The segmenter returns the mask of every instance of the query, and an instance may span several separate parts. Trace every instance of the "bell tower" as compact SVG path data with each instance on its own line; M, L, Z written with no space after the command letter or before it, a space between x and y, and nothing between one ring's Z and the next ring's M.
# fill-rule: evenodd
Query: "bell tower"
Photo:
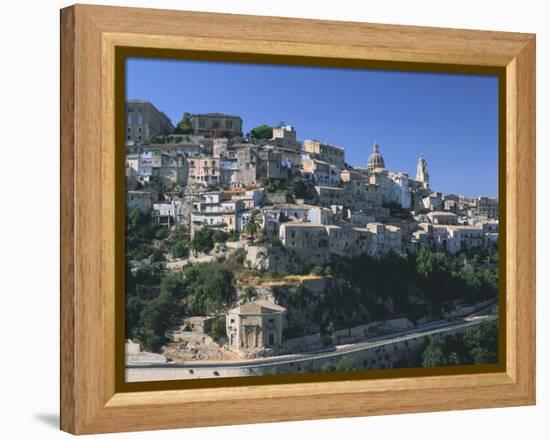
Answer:
M423 155L421 154L419 158L417 163L417 167L416 180L423 183L424 188L429 188L429 176L427 167L427 163Z

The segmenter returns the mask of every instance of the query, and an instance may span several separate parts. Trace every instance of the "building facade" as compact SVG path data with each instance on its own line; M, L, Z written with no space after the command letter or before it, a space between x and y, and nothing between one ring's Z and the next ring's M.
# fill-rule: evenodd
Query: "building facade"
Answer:
M265 300L257 299L230 310L226 316L226 330L228 341L228 345L232 350L240 352L257 350L258 349L277 349L283 344L283 331L285 323L286 308Z
M126 104L126 146L132 146L141 145L150 142L151 137L171 134L175 128L167 115L156 108L152 103L142 100L128 100Z
M192 114L190 120L194 133L212 138L219 137L227 137L231 138L237 136L242 136L242 121L241 117L234 115L229 115L221 113L206 113L202 114Z

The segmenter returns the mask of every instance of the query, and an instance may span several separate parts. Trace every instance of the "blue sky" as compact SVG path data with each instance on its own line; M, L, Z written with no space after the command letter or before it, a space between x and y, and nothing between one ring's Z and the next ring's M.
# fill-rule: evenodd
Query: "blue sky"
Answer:
M469 196L485 195L498 196L498 77L491 76L398 72L357 69L348 69L169 60L142 59L132 58L127 61L127 99L147 99L177 123L183 113L218 112L241 115L245 132L260 124L275 125L282 121L295 127L299 140L313 138L345 147L347 163L363 167L375 141L379 144L387 169L406 172L415 177L417 158L421 152L427 160L432 189L446 193L460 193Z

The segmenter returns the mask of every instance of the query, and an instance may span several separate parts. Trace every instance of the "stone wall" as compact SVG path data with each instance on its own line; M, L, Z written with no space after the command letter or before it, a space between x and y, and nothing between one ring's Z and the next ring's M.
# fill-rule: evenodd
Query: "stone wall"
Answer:
M285 340L283 344L279 350L279 354L303 352L311 351L320 348L322 345L322 341L320 333L309 335L300 337L296 337Z

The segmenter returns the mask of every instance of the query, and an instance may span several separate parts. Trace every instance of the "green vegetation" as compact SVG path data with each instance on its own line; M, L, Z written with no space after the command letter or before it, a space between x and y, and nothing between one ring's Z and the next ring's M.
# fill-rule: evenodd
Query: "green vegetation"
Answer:
M235 294L233 270L220 263L197 264L180 272L163 275L159 265L142 270L137 270L134 274L127 268L126 275L126 337L138 339L148 350L157 351L166 341L164 333L170 326L171 319L180 316L222 314L230 307L234 305ZM213 328L213 336L220 337L224 323L214 323ZM145 280L147 285L137 285ZM160 283L160 290L154 287Z
M209 332L208 333L215 341L219 343L225 340L226 335L225 320L225 316L220 316L213 321Z
M191 114L187 112L186 111L183 115L181 120L177 125L174 131L174 134L193 134L193 128L191 122Z
M225 243L229 238L229 234L221 230L216 230L209 228L204 228L196 231L190 246L194 253L209 253L214 247L215 243Z
M334 372L336 369L336 367L333 362L329 361L323 363L320 370L322 371L320 372Z
M328 334L337 329L347 328L373 321L377 321L400 316L406 316L414 321L423 317L441 318L441 313L454 309L457 304L469 305L490 299L496 299L498 291L498 280L496 267L488 268L485 263L475 264L471 257L464 254L453 255L422 250L417 254L400 255L392 253L377 259L365 255L353 258L334 258L328 265L314 267L309 273L326 277L326 286L323 295L313 295L303 288L274 288L274 293L279 303L289 309L289 314L298 314L306 321L320 325L323 334Z
M256 289L252 287L245 287L238 298L242 301L249 301L257 297L258 297L258 293Z
M314 275L319 276L323 275L324 271L323 267L319 266L316 266L311 270L311 274Z
M283 245L283 243L281 239L277 236L274 236L270 238L268 242L268 245L272 247L282 247Z
M273 128L269 126L264 124L256 127L251 130L250 132L256 141L263 141L271 139L273 136Z
M422 355L422 367L432 367L448 365L473 364L493 364L498 362L498 323L497 318L485 321L474 327L467 329L464 334L459 334L443 338L439 337L430 337L429 341Z
M188 256L189 254L189 248L185 240L180 240L178 241L177 241L172 245L171 250L172 257L177 258L183 258Z
M152 260L157 260L162 257L155 250L153 240L163 239L169 232L166 227L158 224L153 221L150 213L146 214L142 213L139 209L133 209L127 213L126 222L126 258L129 260L141 260L152 256Z
M317 198L317 193L312 182L308 180L301 176L295 176L290 182L288 186L287 194L295 198L311 200Z
M260 232L262 228L261 224L262 220L261 215L261 210L255 209L251 212L250 216L243 229L243 233L244 232L249 235L252 242L254 241L254 237Z
M355 370L355 362L353 358L353 357L348 356L344 356L338 360L335 367L335 371L340 372L351 371Z

